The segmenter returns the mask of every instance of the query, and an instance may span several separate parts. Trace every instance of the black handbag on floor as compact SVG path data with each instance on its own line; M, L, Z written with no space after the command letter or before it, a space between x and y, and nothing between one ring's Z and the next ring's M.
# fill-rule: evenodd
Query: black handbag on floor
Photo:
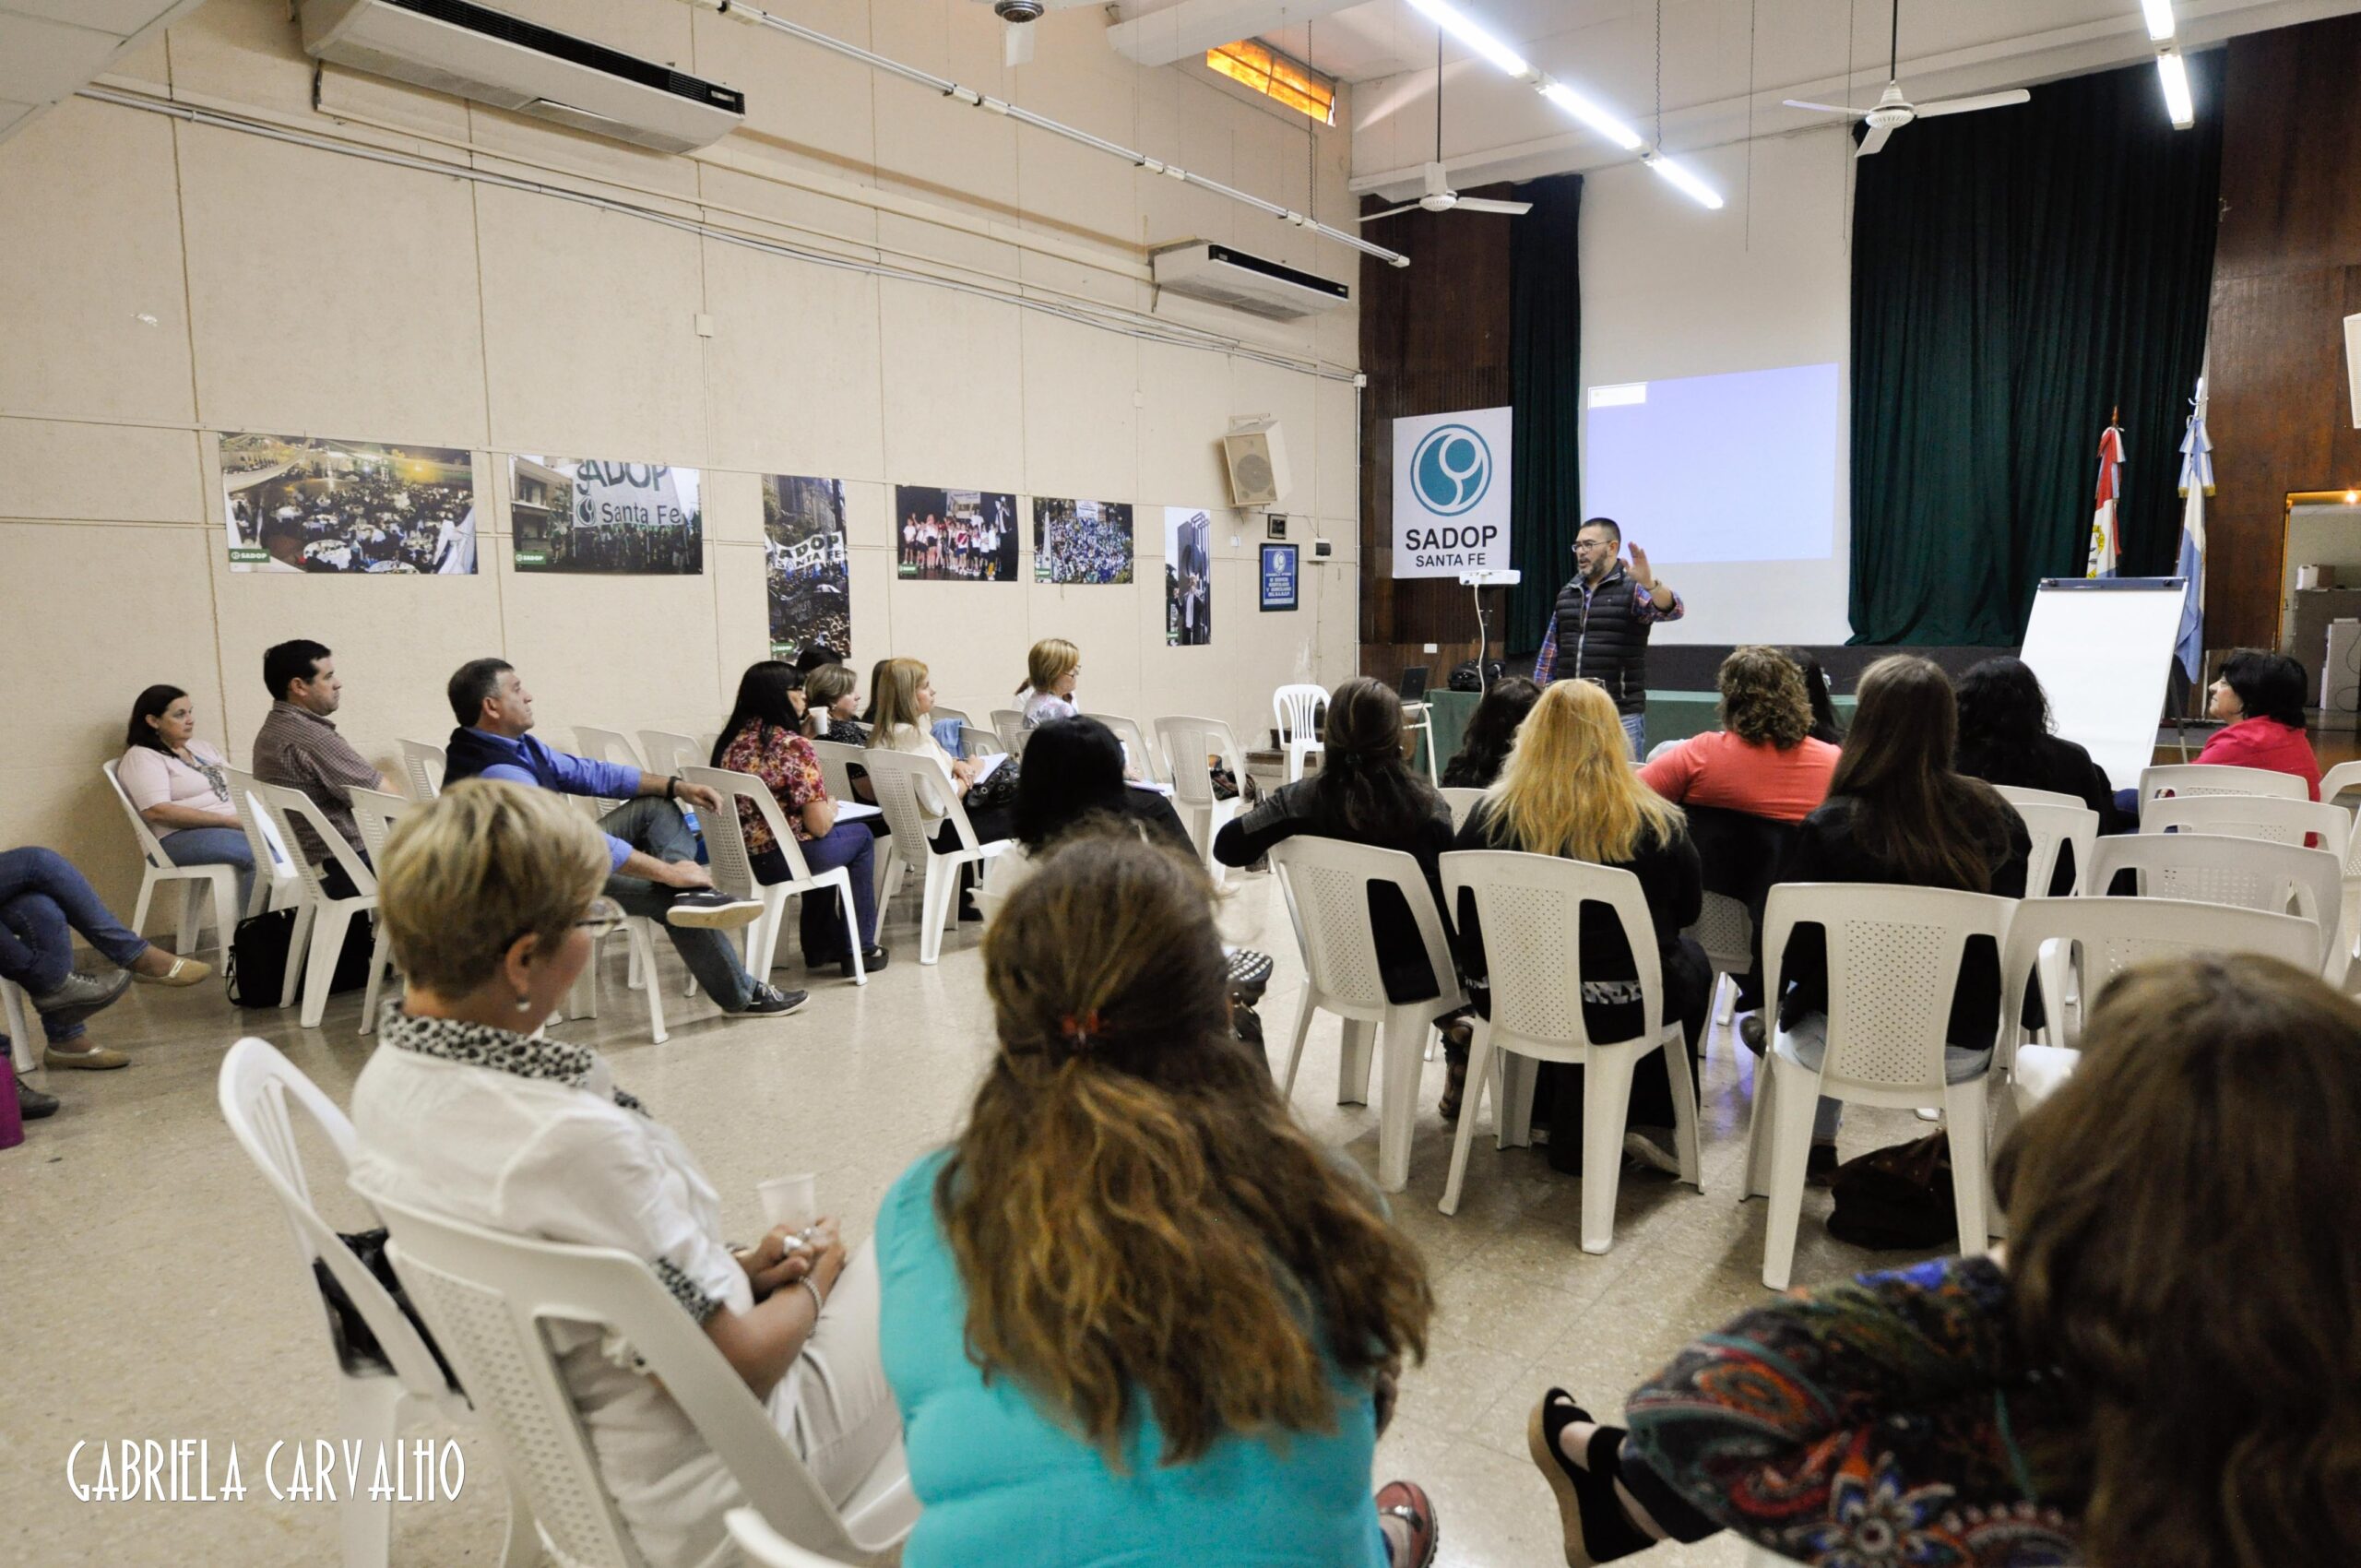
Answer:
M1954 1176L1946 1131L1939 1131L1917 1140L1880 1149L1844 1162L1833 1173L1830 1183L1834 1204L1826 1222L1828 1232L1841 1240L1870 1249L1922 1249L1949 1243L1957 1234L1953 1188Z
M279 1007L283 990L298 914L294 909L270 909L238 922L222 974L229 1002L241 1008ZM349 925L329 988L334 993L365 987L374 944L373 917L353 920Z

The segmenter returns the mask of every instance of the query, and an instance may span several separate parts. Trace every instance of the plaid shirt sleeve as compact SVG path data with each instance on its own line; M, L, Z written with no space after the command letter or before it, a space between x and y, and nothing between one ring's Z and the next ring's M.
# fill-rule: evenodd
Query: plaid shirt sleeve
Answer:
M1648 589L1634 584L1631 600L1633 618L1643 624L1676 621L1685 616L1685 605L1676 591L1667 590L1667 601L1659 606Z
M1535 667L1533 678L1536 683L1546 685L1554 679L1554 670L1557 655L1557 616L1553 613L1549 620Z

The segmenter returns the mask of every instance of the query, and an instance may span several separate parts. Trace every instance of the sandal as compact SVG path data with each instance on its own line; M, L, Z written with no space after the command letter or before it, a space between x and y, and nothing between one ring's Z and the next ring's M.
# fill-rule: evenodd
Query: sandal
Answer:
M1394 1480L1379 1489L1375 1502L1381 1516L1396 1518L1407 1526L1408 1557L1394 1563L1394 1568L1430 1568L1437 1552L1440 1538L1439 1523L1432 1503L1421 1486L1406 1480Z
M1567 1425L1594 1420L1563 1389L1552 1387L1536 1407L1528 1421L1528 1446L1533 1460L1549 1483L1561 1516L1565 1558L1570 1568L1583 1568L1621 1558L1657 1543L1635 1528L1614 1496L1618 1453L1626 1431L1618 1427L1597 1426L1589 1442L1587 1468L1574 1465L1564 1454L1560 1439Z

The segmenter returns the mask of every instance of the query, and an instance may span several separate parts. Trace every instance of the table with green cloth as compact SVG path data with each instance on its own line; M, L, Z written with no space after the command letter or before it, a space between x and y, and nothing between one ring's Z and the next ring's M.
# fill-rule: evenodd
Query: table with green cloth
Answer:
M1650 691L1646 711L1647 738L1651 749L1665 742L1680 740L1718 729L1718 694L1711 691ZM1467 725L1482 695L1477 693L1445 690L1428 693L1436 754L1441 760L1435 770L1437 775L1462 745ZM1833 700L1840 724L1848 722L1857 702L1851 695L1837 695ZM1413 762L1417 767L1425 767L1423 742Z

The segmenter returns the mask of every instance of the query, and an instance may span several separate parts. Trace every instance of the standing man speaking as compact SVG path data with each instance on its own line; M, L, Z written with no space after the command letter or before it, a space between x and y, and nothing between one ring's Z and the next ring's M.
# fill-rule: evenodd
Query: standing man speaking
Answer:
M1633 544L1628 568L1618 557L1623 540L1617 522L1596 517L1583 523L1574 544L1575 575L1560 590L1536 663L1533 679L1543 685L1559 679L1587 679L1602 686L1614 698L1634 759L1643 758L1645 748L1646 651L1653 624L1682 618L1686 609L1678 594L1653 575L1644 551Z

